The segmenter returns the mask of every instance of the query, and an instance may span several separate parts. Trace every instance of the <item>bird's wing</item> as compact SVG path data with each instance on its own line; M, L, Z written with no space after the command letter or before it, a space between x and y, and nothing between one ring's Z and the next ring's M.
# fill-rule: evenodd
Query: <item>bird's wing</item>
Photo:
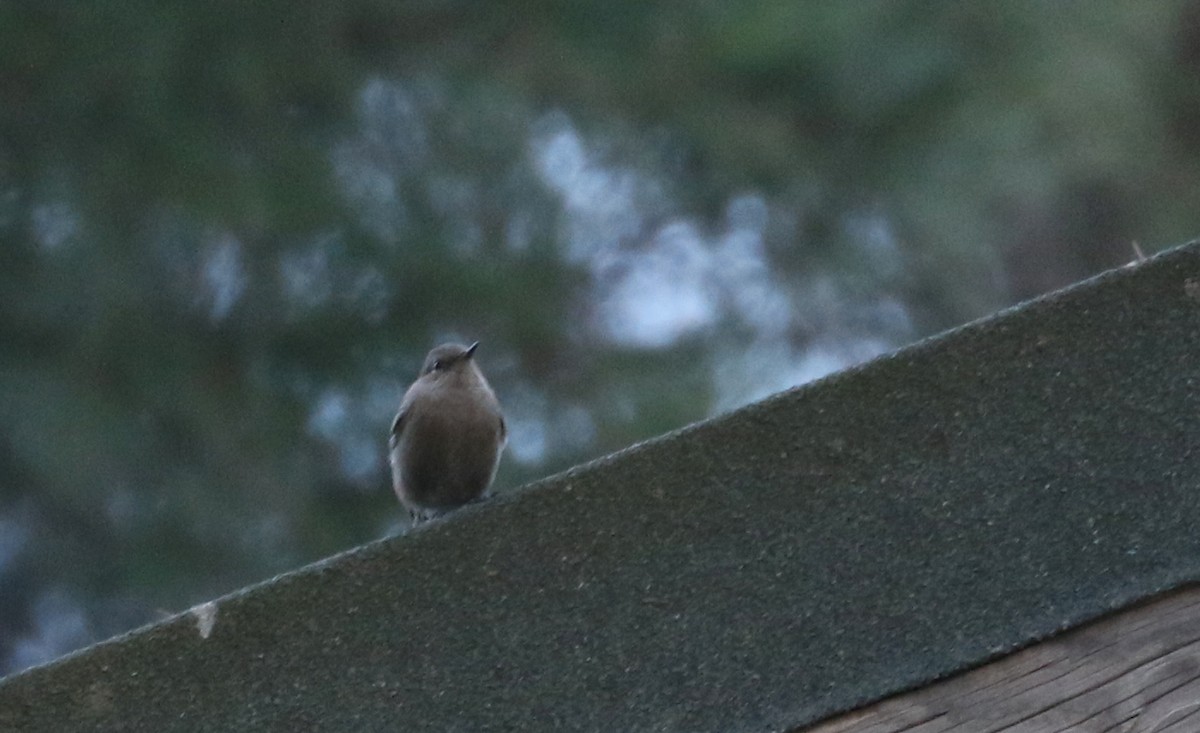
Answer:
M394 449L397 444L404 425L404 420L407 414L407 408L403 406L397 414L392 424L389 436L389 446Z
M503 447L507 442L507 429L506 422L502 414L499 417L499 444Z

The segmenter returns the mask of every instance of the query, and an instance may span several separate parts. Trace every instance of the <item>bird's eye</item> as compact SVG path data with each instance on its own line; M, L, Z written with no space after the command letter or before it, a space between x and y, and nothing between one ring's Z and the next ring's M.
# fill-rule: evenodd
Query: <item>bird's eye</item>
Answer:
M438 371L443 368L443 364L440 359L434 361L431 367L433 371Z

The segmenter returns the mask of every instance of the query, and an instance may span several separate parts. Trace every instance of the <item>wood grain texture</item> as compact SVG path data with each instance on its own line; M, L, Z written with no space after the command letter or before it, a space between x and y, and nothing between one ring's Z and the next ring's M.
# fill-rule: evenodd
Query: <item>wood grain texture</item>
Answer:
M803 729L807 733L1194 733L1200 730L1200 588L1189 588L1097 621L955 677L906 693Z

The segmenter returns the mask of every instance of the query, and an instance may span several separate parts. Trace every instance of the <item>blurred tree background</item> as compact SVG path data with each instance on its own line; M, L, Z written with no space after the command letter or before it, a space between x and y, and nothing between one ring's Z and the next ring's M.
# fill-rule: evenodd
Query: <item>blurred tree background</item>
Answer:
M385 429L425 350L444 339L483 340L479 357L505 405L513 435L497 484L500 491L846 366L1130 259L1133 239L1150 251L1195 236L1200 175L1200 1L1093 3L725 0L487 3L459 0L325 0L95 3L0 0L0 675L403 527L384 464Z

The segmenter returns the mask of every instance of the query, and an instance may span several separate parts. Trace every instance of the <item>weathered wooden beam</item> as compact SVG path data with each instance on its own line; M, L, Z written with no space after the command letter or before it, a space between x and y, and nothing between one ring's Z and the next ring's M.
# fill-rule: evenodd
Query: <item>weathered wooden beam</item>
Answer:
M803 729L804 733L1183 733L1200 732L1200 588L1192 587L1118 613L969 671Z
M197 731L286 730L771 732L796 728L941 678L1200 578L1200 246L1190 245L951 332L864 365L467 509L402 538L374 543L0 683L0 731Z

